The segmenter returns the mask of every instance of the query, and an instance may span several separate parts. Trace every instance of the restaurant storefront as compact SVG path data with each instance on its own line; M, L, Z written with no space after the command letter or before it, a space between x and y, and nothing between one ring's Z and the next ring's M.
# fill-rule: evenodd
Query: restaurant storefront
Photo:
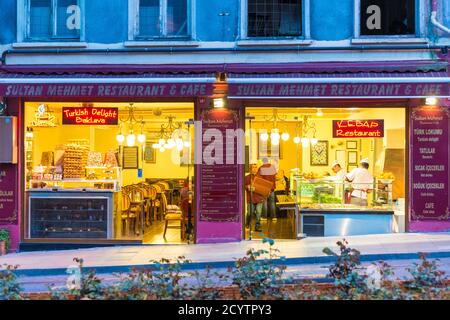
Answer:
M23 250L46 247L62 248L70 246L124 244L229 242L268 236L281 239L297 239L307 236L338 236L417 231L446 231L450 229L449 164L450 147L449 79L446 63L419 64L414 70L398 68L380 71L380 66L324 65L314 67L315 73L307 71L313 66L306 65L302 73L297 65L284 73L241 65L219 68L217 72L178 74L145 73L123 75L75 74L61 75L11 71L0 74L0 94L7 108L0 127L10 133L12 147L1 151L17 155L17 159L2 157L0 167L0 225L10 230L15 244ZM275 166L281 187L276 186L273 211L270 204L263 206L260 221L252 214L248 227L246 223L248 190L245 182L253 163L259 168L266 159ZM356 187L336 177L336 163L347 173L360 166L362 160L367 160L373 181L362 189L368 191L363 203L351 203ZM170 143L167 134L174 125L188 135ZM143 198L141 202L123 196L124 190ZM182 194L190 199L191 206L182 209ZM215 133L230 138L219 141L214 138ZM176 205L184 218L178 219ZM224 156L220 161L215 157L219 152ZM9 139L2 135L2 143Z

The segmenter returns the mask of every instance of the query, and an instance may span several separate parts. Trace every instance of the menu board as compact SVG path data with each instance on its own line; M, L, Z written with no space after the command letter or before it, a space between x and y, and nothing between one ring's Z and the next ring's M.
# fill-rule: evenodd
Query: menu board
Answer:
M203 158L201 167L200 192L200 220L205 221L224 221L235 222L239 221L240 213L239 202L240 198L239 177L239 166L236 160L238 144L235 137L234 143L227 143L226 134L228 129L235 130L239 128L239 119L237 111L229 109L213 109L209 110L205 110L201 113L202 129L202 152ZM216 136L219 131L224 139L216 139L211 136ZM233 161L227 161L227 155L234 155ZM208 155L212 155L211 159L208 159Z
M5 223L16 223L18 215L17 214L17 203L16 199L17 191L17 178L16 180L17 167L16 165L6 164L0 164L0 224Z
M135 146L136 147L125 147L124 145L123 150L123 166L122 164L123 169L138 169L139 163L139 147Z
M450 132L449 127L450 113L448 108L440 107L422 107L413 109L411 120L411 188L412 192L411 207L411 216L412 220L448 220L450 216L450 199L448 190L450 186L449 164L450 154Z

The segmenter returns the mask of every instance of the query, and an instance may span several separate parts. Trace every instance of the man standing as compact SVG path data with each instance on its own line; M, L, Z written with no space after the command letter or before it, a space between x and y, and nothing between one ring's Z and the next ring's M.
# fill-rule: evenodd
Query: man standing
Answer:
M271 191L268 197L266 202L267 210L267 216L269 220L275 217L276 211L275 194L274 192L276 188L276 180L277 170L275 166L269 162L268 158L262 158L263 165L259 169L257 174L262 178L272 183Z
M351 182L352 191L351 196L351 204L362 206L368 206L368 202L367 198L368 194L373 188L374 177L372 175L368 170L369 168L369 160L370 159L366 158L360 161L360 167L353 170L346 176L346 180Z
M335 160L332 164L332 170L336 175L337 179L341 180L345 180L345 178L347 174L347 172L342 168L340 163L338 162L340 161Z
M260 228L261 228L260 224L262 211L265 198L262 196L254 192L253 181L258 171L257 164L250 164L250 174L246 175L244 181L246 189L247 205L246 228L250 228L252 214L255 212L256 218L255 231L261 231Z

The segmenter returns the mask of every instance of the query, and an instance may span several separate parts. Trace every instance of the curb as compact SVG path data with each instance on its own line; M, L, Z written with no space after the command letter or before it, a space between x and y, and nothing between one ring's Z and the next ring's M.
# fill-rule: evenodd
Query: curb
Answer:
M317 256L315 257L303 257L280 259L274 259L273 261L277 264L289 266L296 265L303 265L329 263L333 263L336 258L331 256ZM394 253L392 254L369 254L361 255L361 262L367 262L397 260L406 260L419 259L419 253ZM89 270L94 269L98 275L99 274L124 273L129 272L134 268L139 269L151 268L155 266L155 264L145 264L141 265L106 266L88 266L83 268ZM66 268L54 268L50 269L18 269L13 272L18 276L25 276L29 277L38 276L57 276L66 275ZM234 266L235 261L216 261L212 262L194 262L181 265L181 270L197 270L209 267L216 269L222 269ZM425 252L428 259L450 258L450 251L448 252Z

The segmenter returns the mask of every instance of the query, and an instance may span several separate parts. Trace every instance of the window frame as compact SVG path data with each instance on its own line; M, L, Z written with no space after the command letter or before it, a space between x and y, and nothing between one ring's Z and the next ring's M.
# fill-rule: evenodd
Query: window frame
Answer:
M187 10L186 14L187 28L187 34L178 36L174 35L167 35L167 6L168 0L159 0L159 12L160 34L155 36L146 36L140 35L139 20L139 14L140 0L128 0L128 41L135 41L140 42L151 41L149 42L158 41L189 41L196 38L195 31L195 4L196 0L187 0Z
M268 37L252 37L248 36L248 0L241 0L240 13L240 31L239 37L241 40L256 41L279 41L286 42L300 40L310 40L310 0L301 0L302 2L301 29L302 31L300 36L290 36Z
M80 8L81 12L81 23L79 35L78 37L61 36L57 36L57 17L54 15L57 10L57 0L51 0L51 9L50 22L52 26L52 34L47 37L31 37L31 0L17 0L17 43L27 42L31 43L36 42L47 42L52 43L57 42L68 43L72 42L77 43L84 41L85 33L85 0L77 0L77 4Z
M425 12L427 7L426 0L415 0L415 34L397 35L361 35L361 22L360 18L361 8L361 0L354 0L354 35L352 40L352 44L375 43L427 43L426 34L426 17Z

